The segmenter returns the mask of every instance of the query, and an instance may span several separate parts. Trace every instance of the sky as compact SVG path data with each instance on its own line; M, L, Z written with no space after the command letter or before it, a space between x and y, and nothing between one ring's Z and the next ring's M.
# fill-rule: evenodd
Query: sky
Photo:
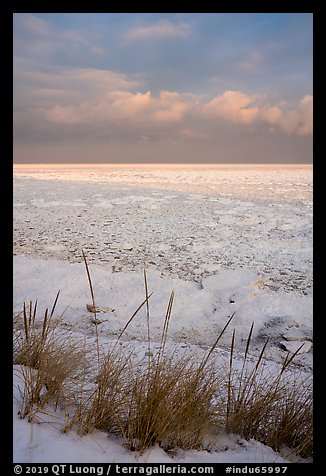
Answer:
M313 117L313 13L13 13L13 113L14 163L312 163Z

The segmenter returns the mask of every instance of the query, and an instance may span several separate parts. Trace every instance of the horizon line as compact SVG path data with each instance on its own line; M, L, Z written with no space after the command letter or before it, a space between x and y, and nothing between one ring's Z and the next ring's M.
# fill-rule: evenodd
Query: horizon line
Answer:
M27 162L25 163L21 162L17 163L13 162L13 166L35 166L39 165L44 166L89 166L123 166L121 167L130 166L198 166L272 166L276 165L283 166L312 166L314 162L303 162L305 163L297 162L298 163L290 162L288 163L278 162L260 163L262 162L234 163L236 162L228 163L229 162L221 163L213 163L209 162L205 163L191 163L193 162L185 163L176 163L154 162L147 163L145 162L134 163L132 162L128 163L102 162L37 162Z

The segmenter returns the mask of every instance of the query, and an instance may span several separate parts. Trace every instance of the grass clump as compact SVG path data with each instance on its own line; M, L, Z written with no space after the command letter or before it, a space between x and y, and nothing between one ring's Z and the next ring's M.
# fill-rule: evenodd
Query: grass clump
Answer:
M16 316L14 330L14 354L13 363L20 366L20 372L24 381L24 388L22 398L22 406L20 412L21 418L33 414L36 407L40 409L50 402L57 407L60 403L64 404L73 397L73 382L78 380L86 365L86 351L73 336L58 332L58 327L62 319L53 317L59 294L58 292L51 310L46 309L40 320L37 316L37 302L30 301L28 306L24 303L23 311Z
M80 385L78 401L73 415L63 430L67 431L74 426L79 434L85 434L93 432L96 429L109 433L120 434L121 422L124 413L125 403L124 396L127 392L126 389L129 383L128 377L129 373L129 362L125 355L118 350L113 350L100 360L100 367L95 384Z
M311 384L304 383L299 380L294 382L291 387L284 391L274 406L275 410L274 415L268 427L268 434L266 431L266 437L265 442L278 452L283 448L289 448L294 450L295 454L303 458L311 458L313 454L313 394Z
M253 327L252 323L247 343L241 370L236 371L233 367L233 358L235 342L235 331L233 334L231 346L227 392L226 413L226 428L229 433L236 433L247 439L253 438L266 444L278 451L284 448L289 448L295 455L306 458L312 457L313 451L313 422L312 415L313 405L311 384L302 382L298 385L298 379L287 381L285 371L298 353L300 348L292 355L288 353L281 368L273 373L264 371L264 355L267 345L266 341L256 362L249 359L248 353Z
M139 375L134 376L133 383L127 399L128 407L128 415L125 425L124 434L128 448L142 452L147 448L159 444L166 452L178 447L183 449L200 448L210 428L216 420L217 407L214 401L214 397L218 387L218 377L213 371L206 371L199 369L197 364L191 356L179 358L175 358L172 352L172 356L157 356L151 359L151 365Z

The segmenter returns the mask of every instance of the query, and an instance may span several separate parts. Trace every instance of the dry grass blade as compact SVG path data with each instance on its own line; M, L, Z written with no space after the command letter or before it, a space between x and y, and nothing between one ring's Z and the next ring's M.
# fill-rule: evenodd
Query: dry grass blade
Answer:
M90 273L89 268L87 261L86 256L83 249L82 248L82 253L87 274L90 290L91 294L92 302L94 308L95 320L96 318L96 309L94 293L93 288L92 281Z
M53 315L57 304L58 299L60 294L60 289L57 293L56 297L51 310L50 315L50 317L51 319Z
M212 353L215 349L216 347L226 330L229 325L235 314L235 310L230 317L222 330L212 346L209 351L207 355L203 360L200 365L199 370L199 372L203 372L202 371L206 365Z
M38 301L36 299L34 306L33 314L31 322L34 326L36 315L36 313Z
M148 368L150 368L150 364L151 360L150 358L151 354L151 348L150 329L150 315L149 300L148 287L146 271L144 269L144 277L145 293L146 305L147 325L147 334L148 354Z
M243 375L245 368L248 356L249 349L252 335L254 326L254 322L252 322L252 323L249 334L247 340L244 357L241 371L239 389L239 394L241 391L241 386L243 379Z
M157 364L157 368L159 368L159 364L163 353L165 348L168 333L169 323L171 318L173 302L174 302L174 291L172 291L170 295L170 296L167 308L163 327L161 341L160 346L158 354Z
M228 376L227 399L226 420L229 421L229 417L231 405L231 399L232 387L231 383L232 379L232 373L233 357L235 338L235 328L232 335L231 348L230 355L229 372Z
M282 367L281 374L282 374L293 360L295 357L297 355L304 345L304 342L292 355L290 358L290 353L289 351L285 359Z
M136 310L129 319L121 331L116 341L115 347L116 346L122 336L134 318L138 313L142 307L146 304L153 293L152 293L147 297L146 297L144 301L140 304Z
M24 301L23 311L24 321L24 326L26 342L28 342L29 338L29 327L27 317L26 305Z
M96 336L97 355L97 359L98 369L99 371L100 365L100 353L99 342L98 327L98 323L96 311L95 298L94 293L91 276L90 273L89 268L84 250L82 248L82 253L87 274L90 291L91 293L92 303L94 311L94 317Z

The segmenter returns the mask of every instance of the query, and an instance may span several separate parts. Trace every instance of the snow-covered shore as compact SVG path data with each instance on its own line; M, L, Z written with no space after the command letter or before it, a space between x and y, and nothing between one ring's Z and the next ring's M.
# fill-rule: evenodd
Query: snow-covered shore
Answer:
M238 352L244 348L251 324L254 321L252 352L259 352L266 338L271 339L267 356L272 364L283 360L288 350L294 350L305 342L304 352L296 357L296 362L310 377L312 370L312 235L311 171L309 167L264 170L238 168L221 171L200 169L196 170L119 169L87 168L72 169L51 167L37 169L25 167L14 169L14 313L20 312L24 301L38 300L39 308L51 307L57 291L61 290L56 312L64 312L63 321L66 328L92 339L96 330L85 305L92 303L81 252L83 248L88 258L95 294L96 305L100 307L98 331L101 339L115 339L130 316L144 299L143 269L147 270L149 290L154 292L150 299L151 331L154 340L159 337L170 293L176 293L169 333L169 338L181 348L206 349L211 346L230 315L236 311L232 325L223 338L222 349L229 349L232 329L236 329ZM73 433L64 436L51 424L31 425L17 418L17 401L14 399L14 462L136 462L171 462L171 458L158 447L142 456L131 453L116 441L99 432L82 438ZM221 451L179 452L172 462L283 462L287 460L256 441L245 442L235 435L222 435L216 445ZM144 352L147 332L146 316L143 311L132 322L123 337ZM16 368L14 394L19 399L17 386L19 375Z
M216 274L203 279L201 284L176 278L163 277L159 273L149 272L147 276L149 289L153 294L149 301L151 316L151 332L154 338L159 339L170 294L174 290L175 297L169 335L172 340L184 345L195 344L206 349L211 346L224 326L229 316L235 311L232 327L226 331L221 343L228 348L230 344L232 331L235 327L239 341L238 349L243 351L252 321L254 325L252 349L259 352L266 338L270 338L270 345L266 355L274 360L282 361L287 353L284 347L287 341L298 348L305 342L312 343L312 297L282 292L276 292L262 288L259 276L249 270L240 269L236 270L221 270ZM61 291L57 307L58 314L64 313L64 321L68 327L76 329L87 334L94 332L94 326L91 321L86 305L92 303L85 267L83 263L70 263L59 260L14 256L14 313L21 311L23 302L38 300L39 307L44 309L52 305L57 291ZM113 273L102 265L91 264L90 267L96 304L103 312L99 313L99 318L102 322L98 327L99 334L115 338L120 332L129 318L145 298L144 279L141 272ZM146 340L147 326L145 312L132 321L125 334L126 339L141 341ZM312 370L312 351L297 356L297 362Z

